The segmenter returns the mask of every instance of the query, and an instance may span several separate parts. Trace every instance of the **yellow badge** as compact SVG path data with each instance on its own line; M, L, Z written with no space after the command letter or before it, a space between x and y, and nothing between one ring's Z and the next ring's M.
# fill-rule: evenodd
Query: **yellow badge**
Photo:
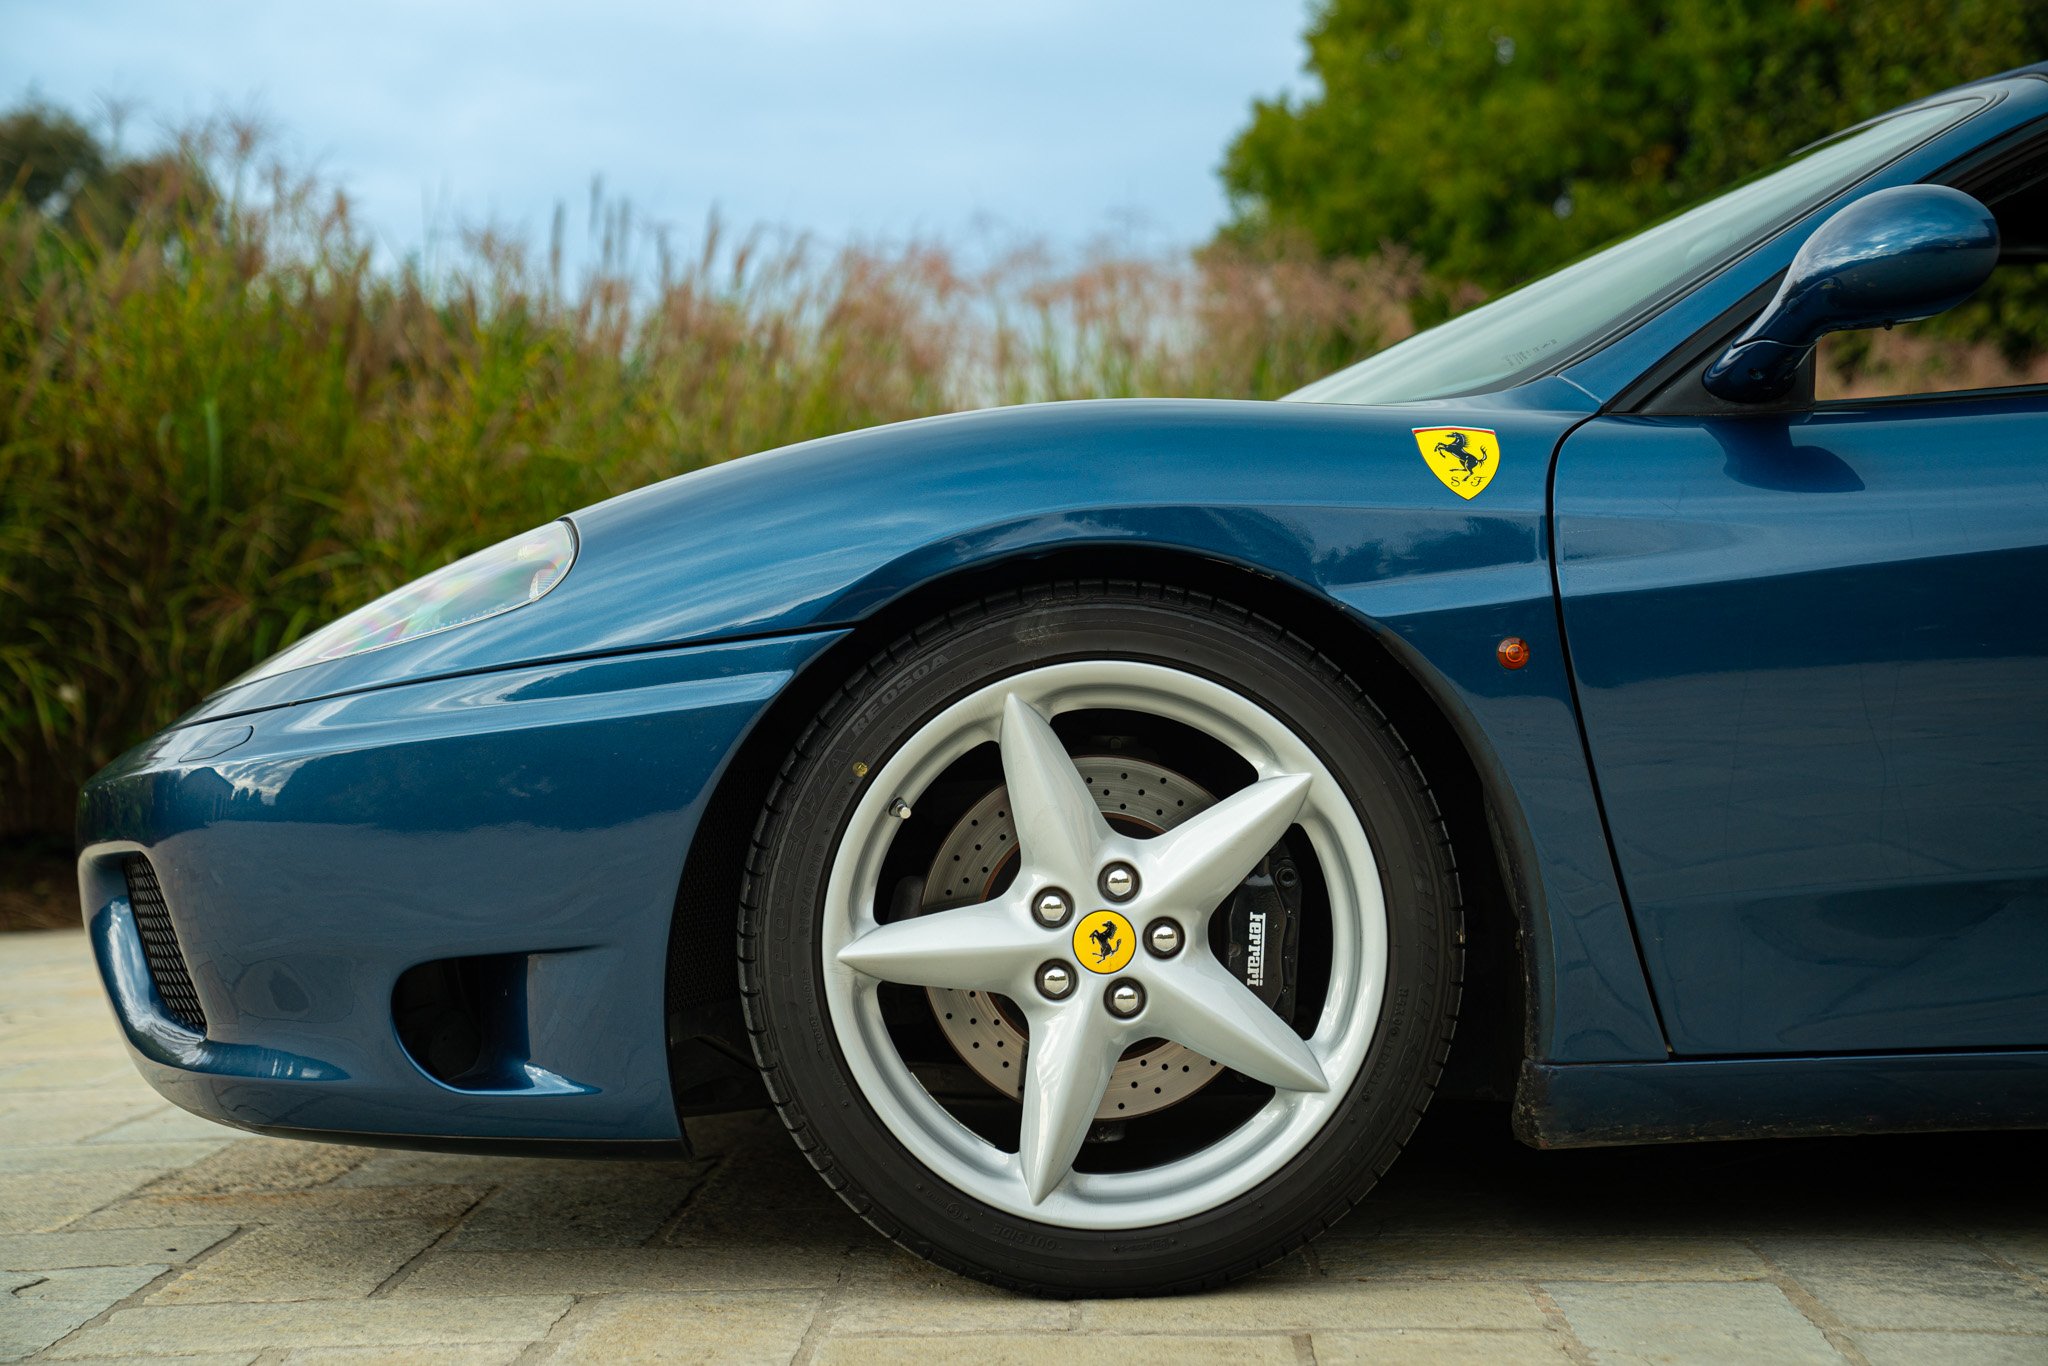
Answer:
M1442 427L1420 427L1412 429L1425 463L1441 482L1462 498L1470 500L1489 483L1498 467L1499 449L1496 433L1490 429Z
M1135 933L1130 922L1118 913L1099 909L1080 919L1073 932L1072 943L1076 959L1088 969L1098 974L1114 974L1130 963L1135 949Z

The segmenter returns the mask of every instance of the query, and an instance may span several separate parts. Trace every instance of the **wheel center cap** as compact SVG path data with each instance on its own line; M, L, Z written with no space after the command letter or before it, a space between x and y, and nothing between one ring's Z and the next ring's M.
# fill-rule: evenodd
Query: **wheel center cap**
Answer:
M1119 972L1130 962L1136 947L1136 933L1130 921L1117 912L1105 909L1092 912L1079 920L1071 934L1075 960L1092 972L1107 975Z

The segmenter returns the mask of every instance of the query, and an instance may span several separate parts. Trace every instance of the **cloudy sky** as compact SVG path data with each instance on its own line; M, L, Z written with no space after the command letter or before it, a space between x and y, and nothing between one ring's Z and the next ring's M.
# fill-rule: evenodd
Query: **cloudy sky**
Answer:
M10 104L33 94L87 114L109 97L134 107L123 142L133 149L153 140L156 128L227 110L259 112L292 155L345 184L386 249L404 255L433 230L487 221L541 238L558 201L579 224L595 176L644 218L693 230L715 205L728 223L804 228L830 239L1024 232L1070 247L1105 234L1157 248L1203 239L1226 212L1214 169L1255 96L1302 88L1302 0L1017 0L1001 5L922 0L599 0L567 5L449 0L417 4L163 3L159 0L0 0L0 96Z

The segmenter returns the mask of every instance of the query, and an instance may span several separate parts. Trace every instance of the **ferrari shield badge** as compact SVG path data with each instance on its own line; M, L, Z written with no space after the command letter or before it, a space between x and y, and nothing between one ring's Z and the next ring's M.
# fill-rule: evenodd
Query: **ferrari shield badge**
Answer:
M1464 499L1471 499L1489 483L1498 467L1499 449L1496 433L1490 429L1443 427L1420 427L1412 429L1423 459L1430 470L1447 487Z

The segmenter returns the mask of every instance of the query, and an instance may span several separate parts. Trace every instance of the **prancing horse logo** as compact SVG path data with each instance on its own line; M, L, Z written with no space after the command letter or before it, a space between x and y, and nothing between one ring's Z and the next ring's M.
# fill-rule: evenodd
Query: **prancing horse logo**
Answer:
M1468 501L1486 486L1499 468L1500 452L1496 433L1490 429L1442 427L1412 428L1421 456L1431 471L1447 488Z
M1118 926L1112 921L1106 921L1089 931L1089 937L1096 945L1095 958L1098 963L1106 961L1119 949Z
M1447 439L1438 441L1433 448L1435 453L1446 455L1458 462L1463 472L1462 476L1458 476L1460 482L1468 479L1477 468L1486 461L1486 453L1473 451L1468 448L1469 435L1463 431L1453 431Z

